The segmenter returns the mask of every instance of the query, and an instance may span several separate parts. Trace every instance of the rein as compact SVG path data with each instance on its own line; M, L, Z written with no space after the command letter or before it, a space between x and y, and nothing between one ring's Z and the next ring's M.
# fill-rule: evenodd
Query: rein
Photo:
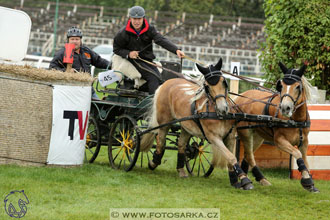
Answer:
M160 68L167 71L172 73L174 74L179 78L184 78L183 74L172 70L156 64L147 60L143 59L139 56L136 58L142 61L158 68Z
M151 131L170 125L180 122L189 120L200 119L226 120L235 120L237 123L242 121L253 122L265 123L264 127L268 127L275 128L273 127L286 128L305 128L310 127L310 121L299 122L291 120L285 120L266 115L257 115L242 113L228 113L225 115L219 115L215 112L199 112L201 113L196 113L190 116L185 117L178 119L172 121L152 128L148 129L142 131L137 127L139 135L143 135ZM239 129L254 128L249 126L237 128ZM258 127L262 127L259 124Z

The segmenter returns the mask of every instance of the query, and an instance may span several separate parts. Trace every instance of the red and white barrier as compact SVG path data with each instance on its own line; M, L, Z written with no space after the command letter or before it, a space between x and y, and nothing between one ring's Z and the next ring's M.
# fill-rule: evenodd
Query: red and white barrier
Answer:
M307 154L307 158L309 166L310 172L314 179L330 180L330 105L308 105L308 110L310 115L311 121L311 125L310 132L308 137L309 143ZM291 163L291 178L300 179L301 175L298 169L295 158Z

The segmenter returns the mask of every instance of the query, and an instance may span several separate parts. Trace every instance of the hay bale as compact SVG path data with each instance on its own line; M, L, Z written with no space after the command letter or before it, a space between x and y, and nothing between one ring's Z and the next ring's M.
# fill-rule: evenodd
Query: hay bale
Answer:
M91 77L89 73L80 73L82 72L76 73L63 72L56 70L52 70L38 69L27 65L23 66L3 64L0 64L0 73L3 75L11 76L15 78L22 79L32 80L34 82L44 82L60 84L73 85L89 85L93 82L93 78Z
M49 149L52 124L52 113L53 91L52 86L54 83L67 85L90 86L93 79L89 74L81 73L65 73L53 70L43 70L25 66L0 65L0 152L0 164L11 164L13 163L23 165L46 165Z

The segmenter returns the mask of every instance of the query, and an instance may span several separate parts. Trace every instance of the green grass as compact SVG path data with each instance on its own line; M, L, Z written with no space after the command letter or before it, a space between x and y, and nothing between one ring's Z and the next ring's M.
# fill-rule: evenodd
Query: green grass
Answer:
M288 179L288 170L279 169L275 170L264 170L264 174L274 184L269 187L263 187L255 183L255 189L250 191L238 190L230 187L227 172L217 168L209 178L195 177L190 177L186 179L177 178L176 165L176 151L167 151L163 158L167 161L152 172L145 167L138 167L129 172L111 169L108 164L106 148L102 147L100 154L93 164L86 164L81 167L70 168L50 167L24 167L13 165L0 165L0 219L12 219L5 213L3 200L10 191L17 190L24 190L30 201L27 213L23 219L66 219L70 220L93 219L109 219L109 208L220 208L221 219L329 219L330 211L330 182L324 181L315 181L316 186L320 189L321 193L313 194L306 191L301 187L299 181Z

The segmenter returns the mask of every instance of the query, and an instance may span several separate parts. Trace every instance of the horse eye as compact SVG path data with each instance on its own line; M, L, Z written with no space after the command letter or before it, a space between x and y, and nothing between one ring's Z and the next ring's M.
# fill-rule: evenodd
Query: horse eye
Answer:
M299 85L295 88L298 90L300 90L300 85Z

